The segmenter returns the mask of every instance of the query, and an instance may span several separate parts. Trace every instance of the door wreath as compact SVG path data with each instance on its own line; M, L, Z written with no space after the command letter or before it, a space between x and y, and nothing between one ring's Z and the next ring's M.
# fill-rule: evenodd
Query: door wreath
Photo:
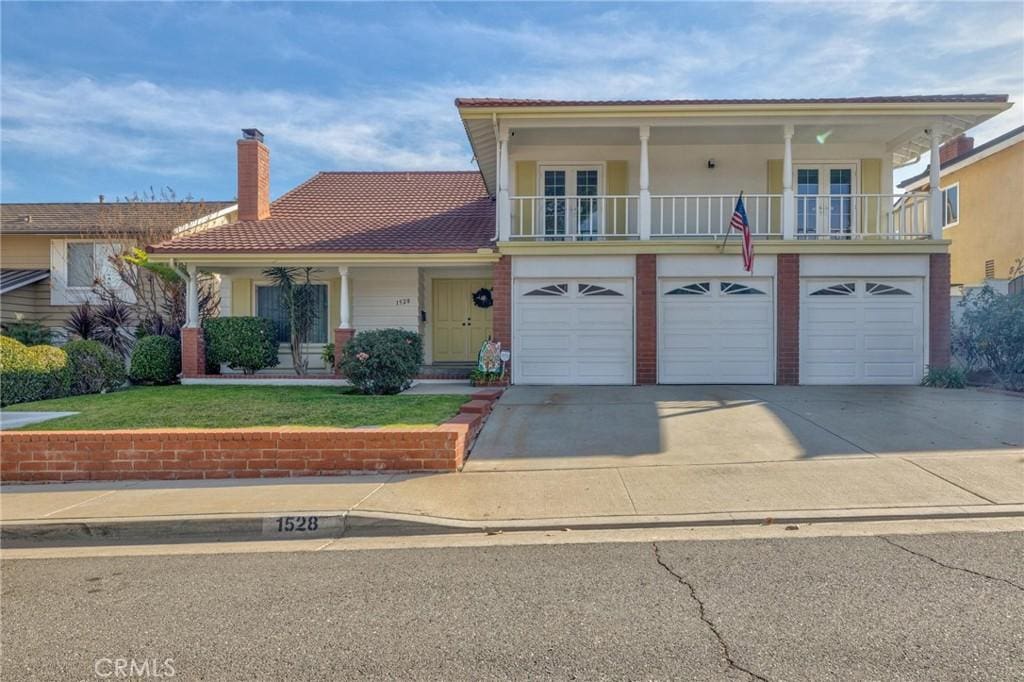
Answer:
M472 298L474 305L480 308L488 308L493 306L493 298L491 290L487 288L481 288L472 294Z

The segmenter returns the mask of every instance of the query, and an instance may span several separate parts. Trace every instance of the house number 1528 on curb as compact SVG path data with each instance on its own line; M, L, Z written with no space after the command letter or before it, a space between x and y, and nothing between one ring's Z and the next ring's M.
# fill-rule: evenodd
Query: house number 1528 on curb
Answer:
M319 517L315 516L285 516L276 518L277 532L306 532L317 531L319 528Z

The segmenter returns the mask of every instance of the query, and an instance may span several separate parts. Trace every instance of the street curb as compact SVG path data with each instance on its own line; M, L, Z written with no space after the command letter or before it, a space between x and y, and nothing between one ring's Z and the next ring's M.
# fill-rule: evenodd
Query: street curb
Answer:
M5 548L31 547L136 544L167 544L206 541L264 541L270 539L337 539L345 537L402 537L420 535L588 530L613 530L729 526L784 525L892 521L916 521L1024 517L1024 504L935 507L911 507L827 510L793 510L649 516L624 516L523 520L469 520L385 512L359 511L323 511L129 519L104 519L41 521L35 520L6 522L0 528L0 540ZM316 517L316 529L282 530L284 520Z

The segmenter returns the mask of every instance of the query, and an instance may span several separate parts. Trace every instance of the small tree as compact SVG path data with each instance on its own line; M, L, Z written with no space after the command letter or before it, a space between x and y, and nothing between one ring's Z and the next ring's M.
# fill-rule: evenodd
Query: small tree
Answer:
M283 305L288 317L290 350L295 371L300 376L307 374L308 361L303 354L303 347L308 341L319 318L317 300L311 278L314 268L274 267L263 271L264 276L268 278L280 292Z

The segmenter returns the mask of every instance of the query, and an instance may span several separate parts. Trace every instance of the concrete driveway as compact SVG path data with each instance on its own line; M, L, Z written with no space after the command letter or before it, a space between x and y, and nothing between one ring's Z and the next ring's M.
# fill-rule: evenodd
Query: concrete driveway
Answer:
M526 470L752 463L893 455L923 457L952 454L1024 454L1024 398L973 390L949 390L909 387L650 386L646 387L516 387L507 391L488 420L467 463L465 471Z

